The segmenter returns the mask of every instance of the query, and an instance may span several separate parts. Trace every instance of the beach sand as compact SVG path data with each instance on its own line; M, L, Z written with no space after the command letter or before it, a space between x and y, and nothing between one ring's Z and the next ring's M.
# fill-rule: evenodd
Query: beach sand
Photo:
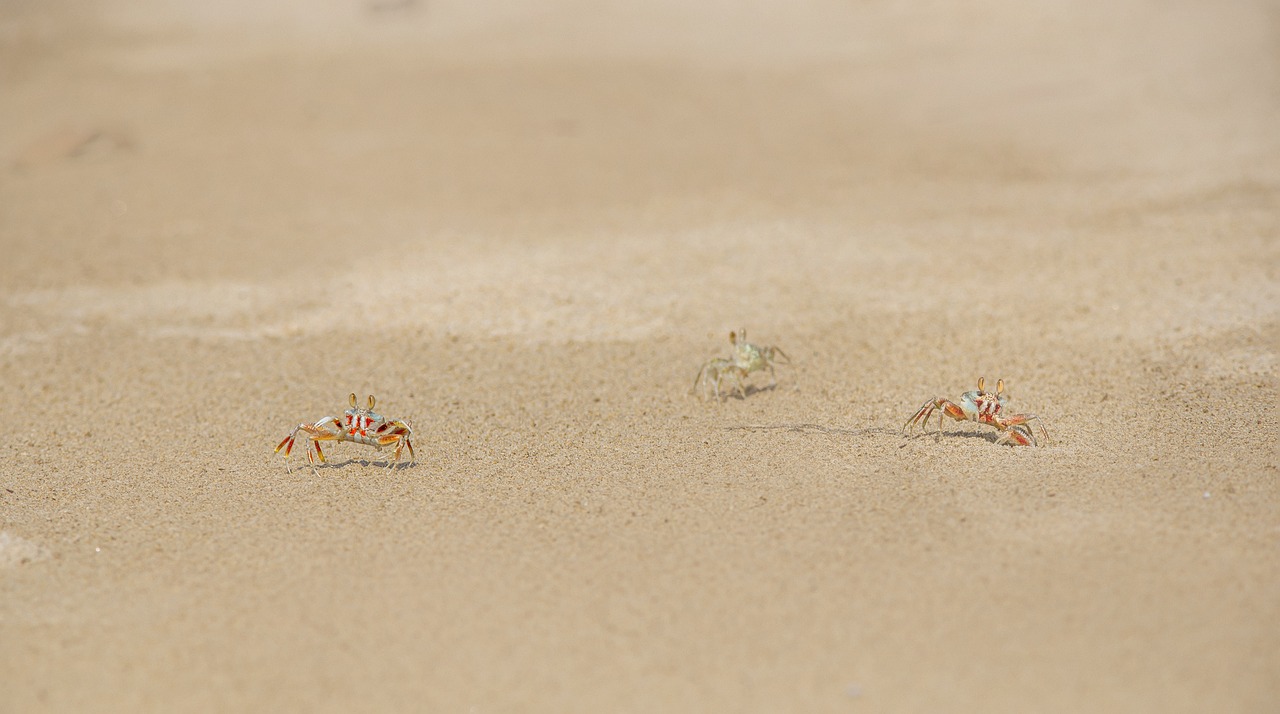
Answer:
M1277 356L1280 344L1280 18L1269 2L915 3L541 2L329 2L326 3L9 2L0 13L0 395L0 711L701 711L1262 712L1280 707L1280 494L1277 484ZM341 443L315 472L295 453L292 472L271 450L299 422L342 413L350 392L377 395L379 412L413 423L417 464L383 469L387 453ZM1034 449L997 446L992 428L947 421L943 436L904 437L901 426L925 400L973 390L979 377L1006 380L1011 410L1038 414L1050 438ZM705 401L687 393L702 362L729 354L728 331L745 327L752 341L782 347L792 362L750 377L747 397Z

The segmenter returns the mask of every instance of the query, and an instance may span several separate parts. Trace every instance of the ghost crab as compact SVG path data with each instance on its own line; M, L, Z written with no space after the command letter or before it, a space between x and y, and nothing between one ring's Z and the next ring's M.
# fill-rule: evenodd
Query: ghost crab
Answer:
M1037 420L1046 439L1048 434L1038 416L1031 414L1003 414L1009 398L1003 395L1005 387L1003 379L998 380L995 393L985 391L985 378L979 377L977 390L963 393L958 404L940 396L927 402L904 424L904 431L909 432L919 423L922 432L927 431L927 423L934 410L940 410L938 433L942 431L942 416L946 415L957 421L971 421L992 426L1002 433L996 444L1032 446L1038 445L1028 422Z
M733 390L745 398L744 380L753 372L768 370L771 378L770 387L776 386L775 362L789 363L790 359L780 348L769 345L758 345L746 342L746 328L729 332L729 340L734 352L730 358L713 358L702 365L695 380L691 393L696 392L699 385L703 385L704 396L711 387L717 399L721 397L721 385L727 380L732 380Z
M746 374L767 369L771 377L770 387L776 386L775 361L778 357L782 357L782 363L789 363L790 359L780 348L769 345L757 345L746 342L746 330L743 328L736 332L730 332L729 338L734 350L734 363L743 370Z
M358 408L355 392L349 395L350 408L344 412L343 418L327 416L314 423L300 423L275 449L276 454L282 451L287 463L296 440L301 434L309 440L306 445L307 457L312 468L316 473L316 458L321 463L326 463L326 457L319 444L323 441L348 441L373 447L380 452L384 446L395 445L393 460L388 460L388 468L400 461L402 450L408 449L411 466L416 460L411 440L413 433L411 428L405 421L389 419L373 411L376 400L373 395L368 395L366 408Z

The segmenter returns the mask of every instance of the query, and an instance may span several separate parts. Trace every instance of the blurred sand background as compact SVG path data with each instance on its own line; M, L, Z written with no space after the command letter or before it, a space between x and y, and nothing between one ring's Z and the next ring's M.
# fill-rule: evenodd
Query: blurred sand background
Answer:
M1280 9L1268 2L638 2L386 0L272 3L11 0L0 6L0 454L0 711L719 711L1248 712L1280 707L1280 490L1277 486L1277 358L1280 330ZM341 412L351 391L378 395L380 411L415 424L419 464L389 471L354 444L333 447L330 468L287 470L270 449L298 422ZM945 437L903 438L899 427L926 398L972 390L978 376L1007 379L1014 409L1040 414L1054 439L1044 448L997 448L991 430L950 423ZM747 398L705 403L686 393L701 362L728 353L727 331L740 327L791 354L774 390L757 374Z

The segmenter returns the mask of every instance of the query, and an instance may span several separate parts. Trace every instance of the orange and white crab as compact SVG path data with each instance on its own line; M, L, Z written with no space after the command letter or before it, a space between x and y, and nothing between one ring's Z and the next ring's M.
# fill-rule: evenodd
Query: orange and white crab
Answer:
M1005 414L1008 397L1003 395L1005 386L1002 378L998 380L995 393L984 391L985 380L980 376L977 390L963 393L958 404L942 397L926 401L904 426L904 431L908 432L919 423L923 432L927 430L927 423L934 410L940 410L938 432L942 431L942 416L946 415L957 421L971 421L992 426L1002 433L996 444L1021 445L1038 445L1028 422L1037 420L1047 440L1048 434L1038 416L1031 414Z
M402 450L408 449L411 465L416 461L411 440L413 433L411 427L404 421L389 419L373 411L375 404L374 396L368 395L366 408L357 408L357 396L352 392L349 397L350 409L345 410L343 418L327 416L314 423L301 423L274 449L277 454L283 450L282 457L288 460L296 439L302 434L309 440L306 446L308 460L314 472L316 468L316 458L321 464L327 461L320 445L321 441L346 441L371 446L380 452L384 446L395 445L393 460L388 460L388 467L400 461Z

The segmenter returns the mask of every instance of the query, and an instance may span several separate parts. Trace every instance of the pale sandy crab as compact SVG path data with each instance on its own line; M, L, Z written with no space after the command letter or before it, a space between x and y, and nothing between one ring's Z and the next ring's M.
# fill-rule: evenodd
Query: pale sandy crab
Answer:
M958 404L940 396L928 401L904 424L904 431L909 433L918 423L923 431L927 431L927 423L934 410L940 410L938 432L942 431L942 416L946 415L957 421L971 421L992 426L1002 433L996 444L1021 445L1038 445L1028 422L1036 419L1047 440L1048 434L1038 416L1031 414L1004 414L1009 398L1003 395L1005 386L1002 378L998 380L995 393L984 391L985 380L980 376L977 390L963 393Z
M747 374L767 369L770 373L771 379L770 386L776 386L775 361L778 357L782 357L782 363L789 363L790 359L780 348L769 345L757 345L746 342L746 330L743 328L736 332L730 332L729 338L734 350L733 362Z
M321 441L347 441L373 447L380 452L383 447L394 445L393 460L388 460L388 467L400 461L402 450L408 449L411 465L416 461L411 440L413 433L411 427L404 421L389 419L373 411L375 404L374 396L368 395L366 408L358 408L356 395L352 392L349 397L350 409L346 410L343 417L326 416L314 423L301 423L274 449L288 462L291 451L300 433L309 440L306 445L307 457L312 469L316 471L316 459L325 464L326 458L320 446Z
M730 358L713 358L702 365L696 377L691 393L696 393L701 384L704 398L711 391L718 400L722 394L735 393L745 397L745 380L751 372L768 370L771 376L770 387L776 386L775 362L781 357L783 363L789 363L789 357L778 347L766 345L757 345L746 342L746 330L742 329L728 333L733 352ZM732 389L726 392L723 388L727 381Z

